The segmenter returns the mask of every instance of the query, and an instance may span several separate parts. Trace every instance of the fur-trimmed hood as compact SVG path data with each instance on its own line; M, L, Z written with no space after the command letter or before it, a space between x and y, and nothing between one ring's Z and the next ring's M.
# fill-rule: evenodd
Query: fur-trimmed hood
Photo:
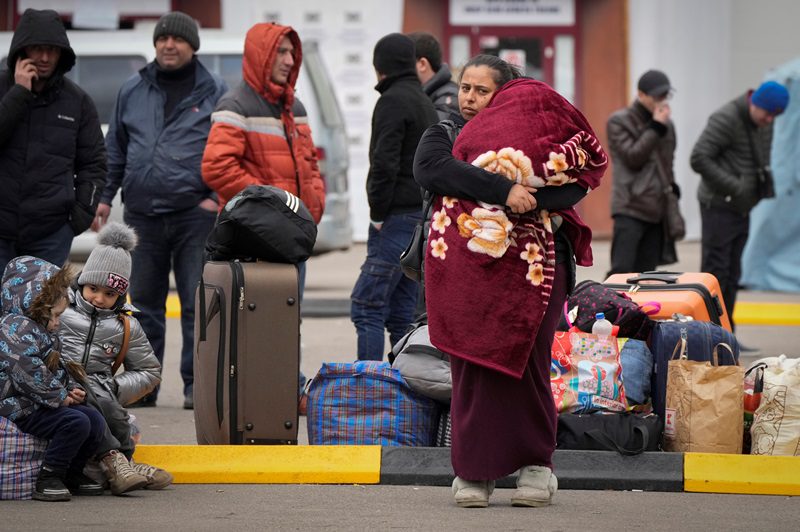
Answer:
M31 414L40 407L57 408L62 404L68 393L68 387L74 387L59 360L59 338L47 330L47 323L50 318L52 307L65 296L71 275L68 269L61 269L45 260L29 256L13 258L5 268L0 296L2 311L0 318L0 415L13 421Z
M4 270L0 294L0 303L2 310L2 314L16 314L29 318L45 328L50 317L50 310L61 299L66 297L72 276L68 268L62 269L45 260L30 256L23 256L12 259Z

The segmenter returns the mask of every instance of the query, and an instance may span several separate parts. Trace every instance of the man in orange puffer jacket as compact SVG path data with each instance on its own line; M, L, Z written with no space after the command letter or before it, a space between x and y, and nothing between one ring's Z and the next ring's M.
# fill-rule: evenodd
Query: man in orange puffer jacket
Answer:
M323 212L325 199L324 184L321 177L305 109L300 101L295 98L294 89L300 68L302 56L301 42L297 34L291 27L270 23L260 23L253 26L246 35L243 62L243 82L231 90L221 99L212 115L212 125L202 162L203 179L219 196L220 209L236 194L251 184L263 184L277 186L300 197L318 224Z

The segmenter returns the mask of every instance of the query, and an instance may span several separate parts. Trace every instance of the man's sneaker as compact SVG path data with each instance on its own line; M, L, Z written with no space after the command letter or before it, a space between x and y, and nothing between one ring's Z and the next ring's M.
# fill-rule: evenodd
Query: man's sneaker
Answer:
M168 486L173 482L173 476L168 472L162 469L147 464L134 462L132 459L130 462L132 469L147 479L147 483L144 489L153 490L158 490L163 489Z
M194 409L194 405L193 394L191 391L184 395L183 409L189 410L193 410Z
M64 481L65 485L73 495L86 496L91 496L102 495L104 491L103 485L90 478L82 473L68 473Z
M33 499L44 501L67 501L71 500L71 494L69 490L63 483L64 471L51 469L47 466L43 466L37 478L32 496Z
M489 501L489 497L494 490L495 485L495 481L469 481L456 477L453 482L452 486L455 502L459 507L468 508L483 508L488 507Z
M120 495L138 489L143 488L148 482L146 477L136 472L123 454L113 450L103 457L101 461L108 479L110 489L113 495Z
M513 506L522 507L540 507L550 505L553 496L557 490L558 485L556 477L549 468L541 466L527 466L520 469L519 475L517 481L517 489L512 496L511 502Z

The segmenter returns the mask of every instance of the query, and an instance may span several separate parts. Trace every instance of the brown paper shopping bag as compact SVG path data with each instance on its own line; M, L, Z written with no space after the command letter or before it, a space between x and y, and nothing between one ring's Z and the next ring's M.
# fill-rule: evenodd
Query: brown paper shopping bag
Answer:
M744 369L737 365L718 366L718 348L727 348L732 358L732 349L726 344L719 344L714 348L711 361L698 362L686 359L686 340L684 336L679 342L668 365L664 442L666 451L741 454L743 431L743 389Z

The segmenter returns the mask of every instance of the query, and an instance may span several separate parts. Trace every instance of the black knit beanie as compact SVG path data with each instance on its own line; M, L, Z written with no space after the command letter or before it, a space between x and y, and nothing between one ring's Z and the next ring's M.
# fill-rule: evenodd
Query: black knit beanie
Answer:
M392 33L381 38L374 47L373 64L376 70L381 74L389 76L398 74L410 71L415 72L416 65L415 46L413 41L406 35L399 33Z
M192 47L195 52L199 50L200 44L199 33L197 24L193 18L182 12L176 11L165 14L161 17L157 23L154 30L153 39L154 44L159 37L169 35L182 38Z

